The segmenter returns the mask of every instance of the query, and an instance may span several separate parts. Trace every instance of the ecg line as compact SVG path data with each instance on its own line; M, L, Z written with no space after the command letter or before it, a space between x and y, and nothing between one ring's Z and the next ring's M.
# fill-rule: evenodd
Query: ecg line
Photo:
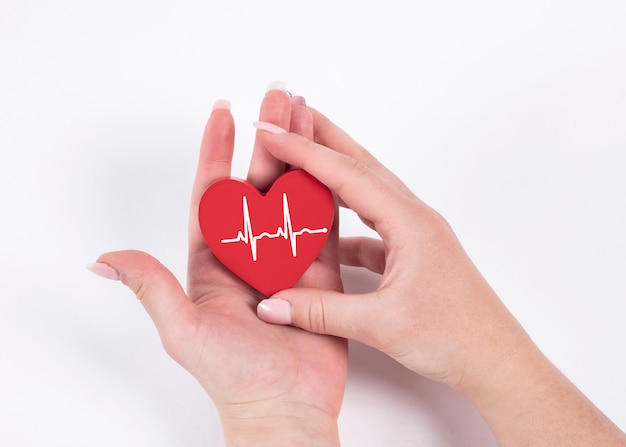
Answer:
M290 240L291 249L293 258L297 256L297 237L305 234L314 234L327 233L329 229L325 228L313 229L303 228L298 231L293 231L288 202L286 193L283 193L283 227L278 227L276 233L263 232L255 236L252 229L250 214L248 206L247 197L243 195L243 231L237 232L237 237L220 240L224 244L242 242L250 245L253 262L257 260L257 241L263 238L274 239L280 237Z

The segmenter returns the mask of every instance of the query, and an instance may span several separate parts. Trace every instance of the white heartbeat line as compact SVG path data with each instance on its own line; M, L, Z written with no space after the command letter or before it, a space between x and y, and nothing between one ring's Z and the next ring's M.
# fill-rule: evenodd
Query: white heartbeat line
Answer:
M325 228L313 229L303 228L298 231L293 231L288 202L286 193L283 193L283 227L278 227L276 233L263 232L255 237L252 228L251 219L246 196L243 196L243 231L238 232L237 237L228 239L222 239L221 243L225 244L232 243L243 242L250 245L253 262L257 260L257 241L263 238L267 238L272 239L282 237L286 240L290 240L292 254L293 258L297 256L297 237L306 234L314 234L327 233L329 229Z

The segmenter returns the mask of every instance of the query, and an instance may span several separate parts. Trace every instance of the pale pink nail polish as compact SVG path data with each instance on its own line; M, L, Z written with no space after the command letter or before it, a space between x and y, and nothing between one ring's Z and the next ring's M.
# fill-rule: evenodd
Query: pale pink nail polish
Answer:
M260 319L269 323L283 325L287 325L291 324L291 304L287 301L280 299L273 299L266 299L260 302L257 307L257 314Z
M230 111L231 107L231 105L230 101L223 99L219 99L217 100L216 100L213 106L212 111L217 110L225 110Z
M104 278L117 281L120 280L120 276L119 272L110 266L104 263L98 262L93 263L89 263L86 268L91 272L95 274Z
M306 106L306 101L304 97L302 96L294 96L290 97L291 106L298 106L296 105Z
M287 134L288 132L284 129L274 124L268 122L258 121L253 123L253 126L260 130L263 130L269 132L273 134Z

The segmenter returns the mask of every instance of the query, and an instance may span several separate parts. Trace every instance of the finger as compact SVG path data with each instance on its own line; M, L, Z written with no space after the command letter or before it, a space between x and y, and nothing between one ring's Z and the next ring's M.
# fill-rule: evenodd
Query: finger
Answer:
M257 132L247 178L256 188L263 192L267 191L278 176L282 174L285 170L285 164L270 154L259 139ZM291 118L291 107L290 100L283 83L271 83L261 105L259 116L260 120L272 123L283 129L289 129Z
M198 218L198 209L201 198L208 186L216 180L230 175L233 154L235 129L233 117L230 112L230 104L226 101L220 100L215 103L214 108L207 122L201 144L198 165L192 191L189 224L189 248L190 254L207 251L207 247L200 230Z
M340 260L341 264L350 266L363 267L375 273L381 274L385 271L386 258L386 254L384 245L382 241L376 239L364 237L349 237L345 238L340 238L339 245Z
M299 167L307 171L335 192L346 205L372 224L383 238L394 237L394 229L405 231L400 224L407 221L405 214L411 207L407 203L409 197L398 192L394 186L362 162L351 157L294 134L278 133L278 130L261 122L254 125L267 130L259 134L266 148L276 157L291 165Z
M263 300L257 305L257 316L266 323L294 326L315 333L335 336L359 341L372 346L376 345L376 330L373 323L379 310L370 302L371 294L344 294L339 292L316 289L294 288L279 292L271 298Z
M313 119L310 109L306 105L305 97L299 96L293 96L291 99L291 118L290 131L299 135L303 136L308 139L312 139L314 134ZM335 207L335 216L329 237L323 249L318 258L323 264L328 265L336 271L339 271L338 255L339 215L336 205Z
M295 133L311 140L314 138L314 126L313 117L310 109L306 105L305 97L300 96L293 96L291 99L291 109L290 132Z
M176 357L176 349L185 339L184 332L192 329L196 308L188 299L179 283L171 272L157 260L148 254L138 251L121 251L104 254L99 257L97 262L88 268L95 273L113 279L118 279L132 290L140 301L153 321L166 349L171 356Z
M310 108L310 111L313 117L315 130L315 141L327 147L332 148L360 161L372 169L392 184L401 192L411 197L415 196L410 190L400 179L381 163L368 151L345 132L317 110Z

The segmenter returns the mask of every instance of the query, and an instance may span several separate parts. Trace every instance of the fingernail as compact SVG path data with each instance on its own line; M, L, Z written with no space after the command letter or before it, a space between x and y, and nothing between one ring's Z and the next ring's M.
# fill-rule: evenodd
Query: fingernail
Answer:
M298 105L305 106L306 106L306 101L304 97L302 96L292 96L291 98L290 96L291 105L294 106Z
M287 134L288 132L284 129L274 124L267 122L262 121L258 121L253 123L253 125L255 128L269 132L273 134Z
M230 101L223 99L219 99L217 100L216 100L213 106L212 111L218 110L218 109L230 111L231 107L231 105Z
M97 262L93 263L89 263L86 268L91 272L95 274L104 278L117 281L120 280L120 273L116 270L110 266L104 263Z
M287 92L286 85L283 81L275 80L269 83L267 87L266 92L268 92L274 90L279 90L285 92Z
M257 307L257 315L262 320L274 324L287 325L291 324L291 304L287 301L280 299L271 299L266 299L260 302Z

